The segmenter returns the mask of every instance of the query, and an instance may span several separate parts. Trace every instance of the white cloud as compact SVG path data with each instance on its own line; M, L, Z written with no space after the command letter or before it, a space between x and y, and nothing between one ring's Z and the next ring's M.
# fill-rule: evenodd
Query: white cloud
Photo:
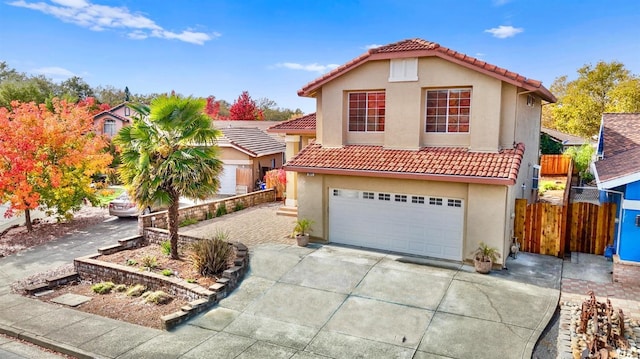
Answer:
M293 63L285 62L287 63L282 63L275 65L278 67L282 67L295 70L302 70L306 71L324 73L334 69L340 65L334 64L321 65L316 63L309 64L305 64Z
M384 45L376 44L368 44L370 45L365 45L365 47L364 48L368 50L376 48L383 46Z
M44 67L42 68L38 68L31 71L33 73L44 75L47 77L51 78L56 81L61 80L65 80L71 77L76 76L76 74L66 69L59 67Z
M127 37L139 40L154 37L165 39L174 39L190 43L201 45L214 38L219 37L219 33L210 34L188 30L180 32L175 32L164 29L149 18L141 14L132 13L128 8L94 4L85 0L51 0L52 3L42 2L28 2L24 0L18 0L7 3L10 5L38 11L55 17L64 22L75 24L89 29L93 31L103 31L109 29L123 29L128 32Z
M484 30L484 32L491 33L493 36L501 39L506 38L512 37L519 33L523 32L525 30L522 28L515 28L512 26L505 26L501 25L496 28L492 28L490 29Z

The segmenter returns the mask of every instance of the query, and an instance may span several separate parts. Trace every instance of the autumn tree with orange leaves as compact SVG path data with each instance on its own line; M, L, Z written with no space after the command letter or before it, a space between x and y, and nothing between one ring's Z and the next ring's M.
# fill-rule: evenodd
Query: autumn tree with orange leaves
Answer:
M12 102L10 111L5 108L0 108L0 203L9 203L10 207L3 216L9 217L24 211L27 230L32 231L30 211L40 207L50 214L55 214L58 219L68 219L72 217L72 212L80 209L85 199L96 203L95 191L91 186L91 176L109 165L113 157L104 151L107 143L104 139L93 132L93 120L89 110L89 106L77 105L54 99L50 105L51 111L43 104Z

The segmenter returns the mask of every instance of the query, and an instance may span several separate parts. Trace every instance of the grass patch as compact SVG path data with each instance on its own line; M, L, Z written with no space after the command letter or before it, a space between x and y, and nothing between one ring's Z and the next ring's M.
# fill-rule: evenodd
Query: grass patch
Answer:
M96 198L98 199L100 207L106 207L109 203L120 195L124 192L124 188L106 188L104 189L100 189L96 191Z
M171 253L171 244L170 240L166 240L166 241L161 242L161 250L163 254L169 256Z
M186 219L179 223L179 227L183 227L198 223L198 220L194 218L186 218Z
M547 191L554 190L564 190L565 188L565 184L563 183L556 183L556 181L541 181L540 188L540 193L543 193Z
M173 275L173 271L170 269L163 269L161 273L165 276L171 276Z

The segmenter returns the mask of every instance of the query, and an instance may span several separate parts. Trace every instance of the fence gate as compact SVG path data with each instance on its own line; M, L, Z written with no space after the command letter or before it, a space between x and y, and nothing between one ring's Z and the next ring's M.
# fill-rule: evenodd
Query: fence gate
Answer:
M527 204L527 199L517 199L515 207L514 234L520 242L522 251L564 257L564 252L573 251L602 255L607 245L613 244L616 212L616 206L613 202L600 205L590 203L573 203L564 205L556 205L548 203L539 203Z

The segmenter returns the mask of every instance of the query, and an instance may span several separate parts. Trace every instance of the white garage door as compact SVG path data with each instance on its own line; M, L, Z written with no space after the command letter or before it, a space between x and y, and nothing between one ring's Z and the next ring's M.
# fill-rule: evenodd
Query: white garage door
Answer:
M344 244L459 261L463 259L462 250L464 219L464 203L462 199L406 194L361 191L338 189L330 189L329 198L329 241Z
M220 183L220 187L219 194L230 195L236 195L236 173L237 165L229 165L225 164L223 167L223 171L219 177Z

